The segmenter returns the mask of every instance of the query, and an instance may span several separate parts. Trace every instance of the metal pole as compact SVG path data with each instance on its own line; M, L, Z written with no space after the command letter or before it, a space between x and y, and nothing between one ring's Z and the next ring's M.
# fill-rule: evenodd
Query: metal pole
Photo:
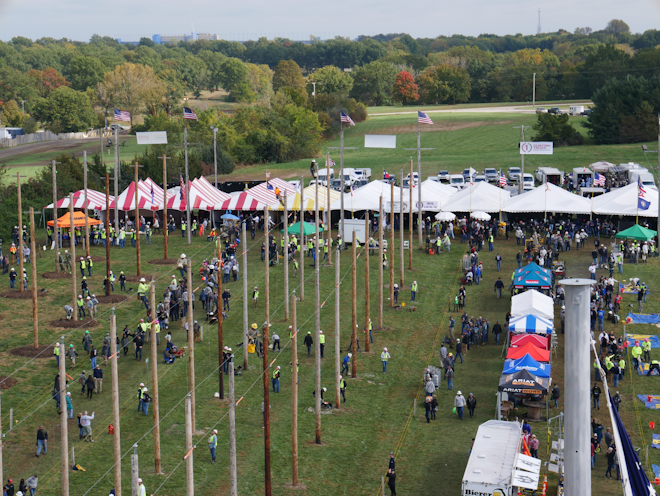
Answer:
M535 107L535 102L536 90L535 83L536 77L536 73L533 73L533 107Z
M224 367L223 352L224 348L223 339L223 319L221 303L222 287L222 278L220 274L220 263L222 259L221 256L220 243L218 239L216 242L216 250L218 261L217 272L219 277L217 277L218 285L218 331L218 350L219 372L219 399L224 399Z
M660 124L659 122L658 139L658 167L659 181L660 179ZM658 245L660 245L660 200L658 203L658 222L656 228L658 232Z
M418 122L417 145L418 173L418 249L420 250L424 249L423 242L422 224L423 220L422 197L422 182L421 159L421 141L419 127L419 120Z
M164 237L164 259L168 259L168 230L167 203L168 199L167 194L167 175L166 154L163 154L162 158L163 162L163 186L164 196L163 213Z
M237 475L236 452L236 432L235 409L236 405L235 401L234 384L234 363L231 359L228 364L229 382L229 424L230 446L230 492L231 496L237 496Z
M357 372L357 365L356 361L357 353L357 304L356 297L357 275L356 271L357 261L356 238L356 231L352 230L352 265L351 269L352 277L352 325L351 333L352 365L352 378L356 378Z
M189 187L189 172L188 155L188 151L187 124L185 124L184 131L185 174L186 175L185 179L186 183L185 185L186 197L186 212L187 234L187 240L188 244L191 244L191 212L190 208ZM193 419L194 417L194 412L193 413Z
M409 209L410 207L409 217L409 270L413 270L412 255L412 248L414 227L413 188L414 184L413 175L413 162L411 157L410 163L410 167L409 200ZM420 227L421 229L421 222Z
M314 344L315 346L315 440L316 444L321 444L321 368L320 345L320 284L319 237L319 214L318 179L315 188L315 241L314 245L315 255L315 340ZM316 177L318 177L318 165Z
M265 483L265 496L271 496L271 457L270 434L270 412L269 389L269 364L268 359L269 337L269 266L270 252L269 233L269 222L268 207L266 206L264 210L265 261L265 322L262 333L263 347L263 361L262 365L264 400L264 449L265 463L264 467Z
M68 419L64 409L60 415L61 437L61 481L62 487L61 492L62 496L69 496L69 461L68 438ZM66 405L66 361L64 336L61 336L59 348L59 353L60 357L59 364L59 373L60 381L59 388L60 401Z
M34 208L30 206L29 211L30 227L31 261L32 296L32 301L33 339L33 344L35 351L39 346L38 308L37 303L37 256L35 235L34 214Z
M193 433L194 429L193 424L193 402L189 393L185 400L185 425L186 457L186 496L194 496L195 492L194 483L194 472L193 453L194 449L193 442ZM190 333L193 331L190 328Z
M153 405L152 412L154 428L154 450L155 474L162 474L161 465L160 432L159 417L159 397L158 374L158 358L157 341L156 326L158 323L158 318L155 313L156 304L155 291L155 282L152 278L150 292L150 303L154 317L152 319L150 328L151 334L151 340L150 344L151 358L152 392Z
M59 273L59 252L60 248L58 227L57 216L57 185L56 166L56 162L54 159L52 162L52 171L53 193L53 220L54 224L53 233L55 244L56 261L55 266L55 271ZM75 312L75 306L74 308L74 314Z
M304 215L305 210L304 203L304 177L301 177L301 198L300 221L300 247L301 245L300 254L300 296L300 300L304 302L304 269L305 265L304 256Z
M378 328L382 330L383 324L383 300L384 296L383 283L383 262L384 248L383 244L384 240L384 232L383 227L384 223L383 212L383 199L381 194L379 201L379 230L378 241L379 245L378 280L379 289L378 304Z
M365 211L365 230L367 238L367 243L364 249L365 257L365 324L364 328L365 332L365 351L370 352L369 328L370 314L370 288L369 279L370 275L369 264L369 247L368 245L370 237L369 212Z
M113 413L113 426L114 430L113 439L114 467L114 480L115 496L121 496L121 449L120 420L121 416L119 406L118 362L119 352L116 347L117 338L116 321L116 317L113 307L113 311L110 317L110 341L113 353L111 355L111 375L112 381L111 385Z
M83 150L84 181L84 203L85 225L85 237L84 244L86 252L86 256L89 257L90 256L89 235L89 229L88 206L88 194L87 171L88 167L87 162L87 152Z
M134 198L135 204L135 223L134 221L136 236L136 247L137 269L137 273L138 279L141 275L140 244L139 207L138 198L138 165L135 161L134 168L135 166L134 180L135 194Z
M344 137L343 126L340 121L340 172L342 179L342 188L340 200L340 231L341 235L342 243L341 249L345 249L344 230L344 189L343 185L344 165Z
M133 444L134 452L131 456L131 492L132 496L138 496L138 489L139 467L139 461L137 452L138 444Z
M243 280L243 342L248 344L248 304L249 306L248 297L247 259L247 246L246 223L242 222L242 233L241 246L243 251L242 254L242 268L243 272L242 276ZM248 370L248 347L244 344L243 348L244 370Z
M75 235L73 201L73 193L70 193L69 197L70 203L69 207L70 219L70 243L72 260L71 261L71 272L72 280L71 278L72 297L74 312L74 320L78 320L77 309L77 302L76 293L77 285L76 264Z
M590 397L583 392L590 390L590 288L594 281L587 279L566 279L559 282L564 286L566 294L565 335L565 373L573 379L565 382L565 458L564 463L565 471L565 493L586 496L591 496L591 463L590 440L592 434L590 428Z
M341 254L340 247L338 244L335 266L335 327L334 331L335 349L335 400L336 408L340 408L340 380L339 378L341 374L341 347L340 338L341 310L340 287L341 283L340 264Z
M191 418L193 431L196 431L195 414L195 372L194 349L193 310L193 302L192 297L193 293L192 280L192 263L190 258L187 259L187 277L188 299L188 312L187 316L188 328L188 355L189 359L188 378L189 394L191 401Z
M298 436L297 432L298 412L298 367L297 344L297 304L295 291L294 289L292 303L292 388L291 409L292 415L291 432L292 454L292 486L298 486Z
M19 268L19 291L24 293L24 287L23 283L24 277L24 243L23 239L22 208L20 173L17 173L17 192L18 214L18 238L19 242L18 246ZM32 256L37 257L33 252Z
M394 208L394 184L392 181L391 185L390 206L390 241L389 245L390 251L390 256L388 261L389 267L390 291L390 307L393 308L394 306L394 237L394 223L395 219Z
M326 230L326 234L328 251L328 257L327 261L328 265L332 265L332 254L331 223L330 200L330 194L331 190L330 183L331 183L330 178L329 153L328 151L326 160L327 178L327 194L326 213L327 225L325 226ZM343 187L343 173L341 177ZM325 252L325 246L324 249Z
M104 224L106 240L106 244L105 248L106 252L106 282L107 280L105 295L109 296L111 291L110 276L110 251L109 218L109 176L107 173L105 177L106 196L106 200L105 219ZM75 312L75 306L74 308L74 314Z
M284 285L285 309L284 307L285 315L285 321L289 320L290 299L289 296L289 249L288 226L288 216L287 193L285 189L283 193L284 203L284 217L283 221L284 225L284 232L283 236L285 241L284 246Z
M217 190L218 184L217 161L217 136L218 128L214 127L213 131L214 133L214 171L215 187ZM214 217L214 222L215 220L215 215Z
M118 178L119 176L119 152L118 131L118 127L115 127L115 134L114 147L115 151L114 162L114 195L115 199L114 212L115 217L114 221L115 229L115 235L119 235L119 222L118 205L117 201L119 194ZM109 230L106 234L107 243L111 243L110 242Z
M404 221L405 219L403 211L403 189L401 186L400 191L400 202L399 200L400 213L399 217L400 221L400 230L399 234L400 240L400 283L401 289L403 289L404 283ZM402 168L400 177L403 178L403 170Z

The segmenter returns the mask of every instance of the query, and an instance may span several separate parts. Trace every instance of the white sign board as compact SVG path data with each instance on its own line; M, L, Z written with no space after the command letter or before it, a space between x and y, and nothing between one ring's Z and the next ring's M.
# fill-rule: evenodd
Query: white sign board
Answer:
M365 148L390 148L392 149L396 148L396 135L365 135Z
M422 201L422 211L439 211L440 206L438 201ZM392 202L386 200L383 207L385 212L391 212L392 206ZM394 212L399 213L400 206L400 202L395 199L393 203ZM409 205L408 201L404 200L403 205L403 213L410 213ZM418 200L413 202L414 207L414 211L419 211L419 204Z
M534 154L538 154L549 155L553 154L553 142L520 142L520 155Z
M137 144L145 145L154 144L167 144L167 131L162 131L158 132L136 132L137 140Z

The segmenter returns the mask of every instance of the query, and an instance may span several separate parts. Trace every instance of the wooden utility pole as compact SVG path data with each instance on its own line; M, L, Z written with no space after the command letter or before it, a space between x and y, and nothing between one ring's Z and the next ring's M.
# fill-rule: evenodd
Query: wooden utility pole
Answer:
M328 265L332 265L332 253L331 222L330 199L331 186L330 173L330 164L329 153L328 151L326 162L327 176L326 174L327 182L327 192L326 213L327 225L323 226L326 228L327 233L326 241L328 249L328 257L327 261ZM343 176L341 177L342 185L342 191L343 189Z
M2 422L0 421L0 481L4 481L3 462L3 441L2 426ZM2 412L1 405L2 393L0 389L0 419L2 418ZM10 425L11 427L11 422Z
M352 328L351 332L352 364L352 378L356 378L357 372L357 365L356 361L357 353L357 303L356 298L357 276L356 268L357 262L356 237L356 231L354 229L352 235L352 265L351 269L352 277Z
M316 444L321 444L321 368L320 345L320 262L319 258L320 254L319 247L320 242L319 225L319 211L318 178L315 188L315 241L314 245L315 255L315 319L315 412L315 440ZM318 165L316 177L318 177Z
M114 430L113 441L114 463L114 480L115 496L121 496L121 450L120 419L121 415L119 405L118 363L119 353L114 345L117 341L116 317L113 307L110 319L110 339L112 354L110 359L111 369L111 382L113 417L113 426Z
M394 306L394 255L395 251L394 246L394 222L395 218L394 209L394 185L392 181L391 185L390 206L390 241L389 246L390 250L390 254L388 262L389 268L390 290L390 307L393 308Z
M71 261L71 272L72 280L71 278L72 297L74 312L74 320L78 321L77 306L77 296L76 298L77 284L76 249L74 220L73 197L73 193L69 193L70 233Z
M287 193L285 189L283 193L284 203L284 241L284 283L285 309L284 307L285 315L285 321L289 320L290 299L289 296L289 248L288 225L288 216Z
M24 293L24 286L23 282L24 278L24 242L23 240L22 207L21 188L20 173L17 173L17 191L18 213L18 242L17 252L19 260L19 291ZM36 253L31 255L36 257Z
M341 374L341 352L340 333L341 313L340 284L341 286L340 271L341 245L337 245L337 251L335 265L335 327L334 331L335 347L335 400L336 408L340 409L340 380L339 378Z
M224 399L224 367L223 352L224 348L223 341L223 316L222 305L223 307L222 298L222 277L220 271L220 264L222 260L221 255L220 243L216 239L216 255L218 260L217 264L218 298L218 349L219 371L219 399Z
M90 253L89 238L90 240L89 231L88 206L88 194L87 171L88 168L87 163L87 152L83 150L83 161L84 183L84 203L85 225L85 239L84 244L86 252L86 256L89 257Z
M185 419L186 453L185 457L186 463L186 496L194 496L194 473L193 452L194 448L193 443L193 433L194 429L193 424L193 402L189 393L185 400ZM190 329L190 333L192 333L192 329Z
M167 193L167 173L166 154L163 154L162 158L163 162L163 189L164 193L163 214L164 239L164 259L168 259L168 221L167 204L168 200Z
M412 248L414 227L413 198L413 188L414 184L413 175L413 161L411 157L410 162L410 176L409 189L409 206L410 210L409 215L409 270L413 270L412 253ZM421 212L421 205L419 205L420 210ZM419 180L421 183L421 176Z
M60 272L60 245L59 232L57 228L57 169L56 171L57 163L54 159L51 166L53 177L53 238L55 241L55 272Z
M400 213L399 217L400 223L400 284L401 289L403 289L404 283L404 220L403 197L403 188L400 188L400 202L399 200ZM403 177L403 170L402 168L400 177Z
M298 485L298 436L297 432L298 414L298 367L297 344L297 304L295 291L294 289L292 303L292 387L291 410L291 432L292 454L292 486L295 487Z
M62 486L61 491L62 496L69 496L69 475L68 438L68 420L64 410L60 415L61 439L61 482ZM66 361L64 336L61 336L59 347L59 374L60 380L59 388L60 401L66 405Z
M242 254L242 267L243 275L242 273L243 285L243 342L248 344L248 329L249 325L248 314L248 308L249 304L248 297L247 257L247 245L246 222L242 222L242 230L241 247L243 251ZM244 370L248 370L248 348L244 343L243 350L243 356L244 362L243 366Z
M383 199L381 194L379 202L379 232L378 236L379 250L379 263L378 268L379 293L378 308L378 328L383 329L383 300L384 296L383 283L383 266L384 244L384 236Z
M109 223L109 211L110 213L109 204L109 176L107 173L105 177L106 195L106 201L105 220L104 224L106 240L105 246L106 254L106 279L108 282L106 285L106 296L110 296L111 289L110 278L110 246ZM74 309L75 312L75 306Z
M138 445L134 443L133 447L135 452L131 456L131 496L138 496L138 489L139 467L139 460L137 451Z
M143 166L138 164L135 162L133 166L135 170L134 175L134 186L135 192L134 196L135 206L135 219L134 223L136 239L136 245L137 273L138 279L141 275L141 264L140 241L140 228L139 213L138 190L138 168ZM188 198L186 196L186 201ZM193 416L194 419L194 413Z
M365 332L365 351L370 352L369 326L370 318L370 268L369 266L370 250L369 244L371 240L369 218L369 212L365 211L365 230L367 238L367 244L364 249L365 257L365 324L364 328Z
M230 459L230 492L231 496L237 496L237 474L236 451L236 433L235 410L236 405L234 387L234 361L230 360L228 364L229 384L229 419Z
M151 395L153 402L152 412L154 428L153 434L154 438L154 452L155 474L162 474L161 463L160 434L159 401L158 370L158 356L156 326L158 323L158 318L155 311L156 307L155 288L155 281L152 279L150 286L150 305L152 309L152 314L153 318L150 324L151 337L150 342L152 383L151 388Z
M265 296L264 300L265 304L265 321L262 332L263 348L263 357L262 369L264 393L263 407L264 409L264 423L265 489L265 496L271 496L271 457L270 434L270 413L269 390L269 365L268 358L269 336L269 328L270 324L269 319L269 261L270 257L269 228L269 216L267 205L264 209L265 262L265 288L264 292Z
M33 207L29 207L30 229L31 257L32 300L33 337L33 344L35 351L39 346L38 309L37 302L37 258L35 234L34 213Z
M195 414L195 372L194 349L195 344L194 339L194 332L193 325L194 321L193 316L193 302L192 297L193 293L192 280L192 263L190 258L187 259L187 278L188 300L188 311L187 315L188 329L188 358L189 356L188 378L189 394L191 402L191 419L193 431L196 431Z
M300 221L300 266L300 298L301 302L304 301L304 285L305 281L304 272L305 268L304 253L305 252L304 247L305 247L304 242L305 239L304 234L304 214L305 210L304 201L304 177L301 177L301 192Z

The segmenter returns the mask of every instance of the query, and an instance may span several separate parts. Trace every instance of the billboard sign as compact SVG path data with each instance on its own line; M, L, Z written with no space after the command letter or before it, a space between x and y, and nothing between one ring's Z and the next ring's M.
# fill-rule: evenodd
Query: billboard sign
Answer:
M520 142L520 154L523 155L532 154L553 155L553 142Z

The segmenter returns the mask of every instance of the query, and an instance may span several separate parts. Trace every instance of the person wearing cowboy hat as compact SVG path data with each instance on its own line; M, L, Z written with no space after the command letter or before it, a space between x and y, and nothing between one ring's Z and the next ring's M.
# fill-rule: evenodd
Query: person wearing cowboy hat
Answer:
M182 253L177 261L177 267L180 271L182 279L186 277L187 269L187 259L185 253Z

